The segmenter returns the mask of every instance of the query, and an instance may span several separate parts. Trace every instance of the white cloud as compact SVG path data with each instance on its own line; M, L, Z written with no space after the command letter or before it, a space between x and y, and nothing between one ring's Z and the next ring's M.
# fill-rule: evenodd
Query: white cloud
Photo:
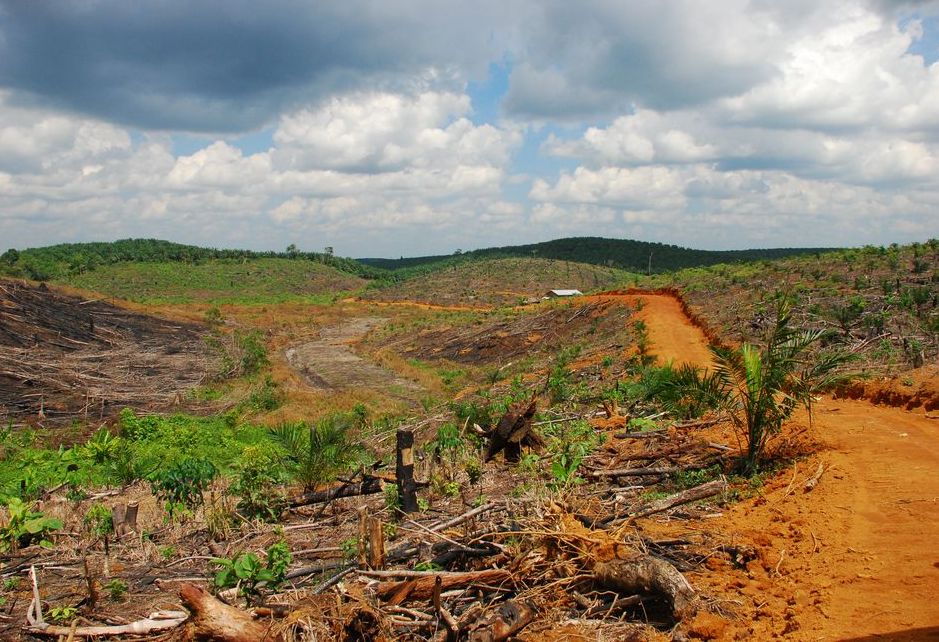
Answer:
M278 167L302 170L323 169L369 172L393 171L408 167L424 169L461 166L500 165L506 163L511 146L518 143L518 137L489 125L474 126L465 116L470 110L469 98L465 94L425 92L415 96L384 93L355 94L334 98L317 109L299 111L284 117L274 135L277 146L275 161Z

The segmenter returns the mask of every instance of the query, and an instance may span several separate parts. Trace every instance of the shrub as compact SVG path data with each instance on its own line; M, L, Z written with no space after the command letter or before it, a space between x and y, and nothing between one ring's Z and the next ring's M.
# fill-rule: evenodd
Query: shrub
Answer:
M218 589L238 586L238 594L252 600L259 596L263 587L275 590L284 582L287 569L292 558L288 546L283 540L270 546L266 553L266 560L263 564L256 554L250 552L244 553L234 558L213 558L213 562L222 568L216 574L214 583Z
M258 446L250 446L244 450L236 468L235 479L227 491L238 499L237 510L244 517L272 521L279 517L284 507L284 498L277 488L280 478L281 460L269 450Z
M180 508L191 510L203 503L203 492L217 475L218 471L214 464L206 459L198 458L186 458L153 475L151 479L151 490L156 497L165 502L165 508L172 519Z
M108 507L100 503L94 503L86 512L83 518L83 524L86 530L92 535L97 538L102 538L113 532L112 512Z
M837 370L853 357L843 353L823 353L812 358L807 355L808 349L822 338L822 331L797 331L791 328L791 300L782 296L777 301L775 322L762 349L746 343L735 350L711 347L715 362L714 375L707 375L697 371L675 385L679 393L699 396L728 412L748 448L742 464L742 472L748 476L756 473L768 439L778 431L800 405L811 411L816 394L848 378Z
M46 535L63 527L61 520L47 517L41 512L30 510L29 505L14 497L9 499L6 506L7 514L6 522L0 525L0 552L5 552L28 546L35 542L48 548L52 543L46 539Z
M349 415L339 413L326 416L311 426L303 422L285 423L271 429L271 433L284 448L294 476L307 490L312 490L316 485L334 480L337 474L347 470L359 462L363 454L363 447L352 440L349 433L353 421Z

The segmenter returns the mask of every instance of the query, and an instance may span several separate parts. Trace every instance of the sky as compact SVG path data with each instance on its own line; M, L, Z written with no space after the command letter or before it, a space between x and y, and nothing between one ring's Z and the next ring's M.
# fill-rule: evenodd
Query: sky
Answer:
M880 245L939 237L939 2L808 0L474 0L251 0L0 0L0 249L142 236L215 247L283 250L287 245L357 257L411 256L580 236L628 238L706 249Z

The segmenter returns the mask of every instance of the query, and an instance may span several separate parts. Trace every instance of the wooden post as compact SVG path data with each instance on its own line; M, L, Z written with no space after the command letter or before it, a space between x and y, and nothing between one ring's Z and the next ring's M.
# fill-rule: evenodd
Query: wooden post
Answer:
M358 524L359 530L358 544L359 564L361 568L368 568L368 542L367 519L367 506L361 506L358 510L358 514L359 520Z
M385 559L384 534L381 521L370 515L367 519L368 543L368 566L375 570L379 570L384 567Z
M131 502L125 505L121 504L115 505L112 509L112 523L115 536L119 538L126 534L137 530L137 518L139 505L138 502Z
M412 430L401 429L397 430L396 458L396 478L401 510L406 513L412 513L418 510L416 491L416 485L414 479L414 467L413 448L414 436Z

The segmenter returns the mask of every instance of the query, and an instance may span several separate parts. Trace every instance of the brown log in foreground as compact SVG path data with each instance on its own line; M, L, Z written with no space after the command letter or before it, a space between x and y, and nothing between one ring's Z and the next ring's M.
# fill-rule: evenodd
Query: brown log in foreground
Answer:
M509 600L500 605L499 609L478 628L469 635L469 642L501 642L516 634L535 619L536 611L532 604Z
M422 575L403 582L383 582L379 584L377 592L381 598L388 599L397 593L402 586L409 585L408 598L425 599L432 596L437 576L441 577L442 591L474 585L489 585L503 582L511 577L510 572L502 569L485 569L485 570L465 572L443 572L436 574Z
M666 561L647 555L638 555L629 559L598 563L594 569L594 577L602 585L625 595L644 594L667 598L675 620L679 621L694 614L695 610L695 593L692 587L676 568Z
M283 636L271 634L268 624L254 620L248 612L226 605L197 586L190 584L183 584L179 590L179 595L184 605L192 612L193 616L187 626L187 639L199 642L257 642L261 640L268 642L283 642Z

